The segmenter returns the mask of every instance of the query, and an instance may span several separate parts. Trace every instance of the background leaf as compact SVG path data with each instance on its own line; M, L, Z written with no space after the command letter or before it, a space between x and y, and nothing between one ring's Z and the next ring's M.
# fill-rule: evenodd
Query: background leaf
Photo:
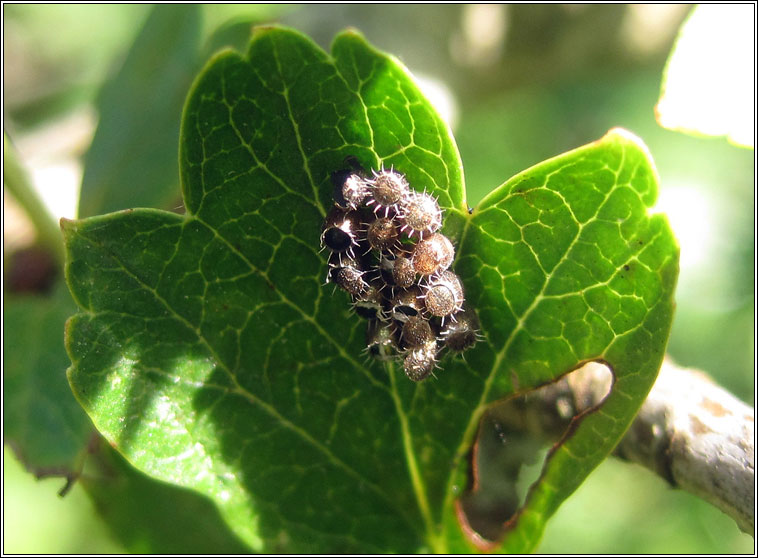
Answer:
M3 321L5 354L3 365L3 403L4 441L10 444L28 469L39 477L53 475L68 476L77 469L79 458L93 432L93 426L71 393L65 374L68 361L61 333L66 320L76 309L70 295L61 283L51 296L8 296L5 300Z
M186 217L146 209L65 223L70 288L84 312L69 321L70 378L76 394L101 431L130 461L151 475L209 494L235 532L255 549L309 552L446 550L463 544L454 509L455 497L463 488L467 454L481 414L488 402L554 378L586 359L606 358L616 372L616 387L602 411L584 419L567 444L554 453L506 545L511 550L529 550L537 543L545 519L611 449L647 393L661 359L670 322L677 253L664 219L646 217L656 193L656 177L639 143L619 133L523 173L495 191L470 217L464 204L461 165L449 132L400 66L350 32L337 37L330 58L298 33L269 27L256 32L247 59L229 52L216 56L195 83L186 107L182 130L181 168ZM447 209L446 232L460 241L457 267L488 337L464 362L448 360L436 381L412 384L393 368L359 362L364 326L348 315L346 297L321 288L326 264L317 252L320 223L330 203L329 175L353 154L367 167L395 165L417 189L430 189Z
M228 45L246 46L253 23L287 8L274 6L190 5L157 5L153 7L118 71L103 87L97 99L98 127L86 156L78 214L82 217L134 207L155 207L172 210L181 209L181 201L177 193L179 178L176 162L177 144L183 103L194 76L211 53Z
M175 161L181 109L186 92L199 65L201 18L199 5L157 5L152 10L119 71L101 90L97 103L99 118L98 128L85 158L85 170L82 182L78 215L85 217L111 211L140 206L171 208L177 200L176 189L178 177Z

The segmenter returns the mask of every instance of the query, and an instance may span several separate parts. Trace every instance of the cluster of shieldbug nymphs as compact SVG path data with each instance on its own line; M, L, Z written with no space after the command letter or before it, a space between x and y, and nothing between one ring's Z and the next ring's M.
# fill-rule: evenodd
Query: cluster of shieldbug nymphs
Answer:
M459 278L451 269L454 258L454 247L450 240L439 232L443 223L443 213L436 199L428 193L412 190L404 174L392 169L383 169L366 174L354 160L350 169L333 172L334 204L323 222L320 245L329 252L327 283L332 283L350 295L355 313L368 321L366 339L368 352L379 360L400 359L407 376L414 381L423 380L433 373L441 352L445 349L458 354L472 347L478 339L478 323L474 312L466 307L463 287Z

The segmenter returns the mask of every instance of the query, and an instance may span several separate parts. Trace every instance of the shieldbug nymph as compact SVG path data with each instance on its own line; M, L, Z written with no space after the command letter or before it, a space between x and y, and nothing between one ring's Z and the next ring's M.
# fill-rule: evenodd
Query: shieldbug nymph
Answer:
M437 202L431 195L424 193L418 193L414 192L409 195L401 206L399 217L404 224L401 228L401 232L406 232L410 238L416 232L421 239L426 234L430 234L438 231L442 224L442 212Z
M393 319L399 322L405 322L411 317L417 316L422 312L424 305L421 287L414 285L408 288L400 290L393 298L390 303L390 312Z
M360 263L354 257L343 256L339 264L330 266L327 280L333 283L350 294L354 297L361 297L368 288L368 284L363 276L366 272L362 270Z
M456 274L450 271L443 271L429 280L427 284L424 299L426 309L433 316L441 317L444 323L445 317L453 315L461 310L464 300L463 289L460 280Z
M378 212L381 208L385 208L385 217L388 215L390 210L397 211L399 204L410 194L410 188L408 183L403 175L393 170L383 170L374 173L374 178L368 181L371 187L371 195L365 205L373 205L374 212Z
M401 338L405 346L411 348L415 348L423 346L427 341L434 340L435 336L428 321L420 316L410 316L403 324L401 332Z
M436 354L437 350L436 341L431 340L416 348L412 349L406 353L403 364L405 373L410 380L417 382L423 380L432 373L436 365Z
M347 208L355 210L359 208L369 196L370 192L370 188L368 182L361 176L357 174L350 174L345 180L342 186L341 194Z
M391 323L385 323L380 321L372 320L368 323L366 335L367 350L369 354L381 360L389 360L393 358L397 351L397 328Z
M336 206L334 207L327 216L322 227L321 242L323 246L335 253L342 254L354 255L354 250L359 244L361 225L360 215L354 211L347 211Z
M364 290L359 295L354 296L353 307L356 313L361 317L367 319L377 319L383 322L387 320L383 306L385 300L375 280L369 282Z
M465 309L457 315L455 322L449 322L442 330L440 335L446 347L452 351L458 353L465 351L473 347L480 338L478 321L472 310Z
M436 274L448 269L452 263L454 256L454 249L452 244L447 237L439 233L435 233L429 237L419 241L416 246L413 252L412 259L414 270L419 274L425 276Z
M412 263L411 259L403 256L399 256L394 260L394 264L392 268L392 280L397 287L403 288L407 288L413 285L416 281L416 272Z
M392 253L395 249L399 247L399 235L395 221L391 218L380 217L369 223L366 233L366 237L369 245L372 249L382 252Z
M365 171L358 160L353 156L347 156L343 162L344 168L339 169L331 173L330 178L334 187L333 194L333 198L336 205L344 209L356 209L363 204L368 193L369 187L366 181L366 175Z

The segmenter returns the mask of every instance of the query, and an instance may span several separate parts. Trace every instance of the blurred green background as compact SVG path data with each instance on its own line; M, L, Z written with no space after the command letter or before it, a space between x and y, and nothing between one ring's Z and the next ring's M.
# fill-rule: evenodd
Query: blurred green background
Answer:
M609 129L620 125L638 135L649 146L661 177L661 209L667 212L681 245L682 256L676 315L668 353L680 364L702 369L747 403L754 404L754 184L754 149L736 147L722 138L698 137L664 129L654 119L664 68L679 29L692 7L681 5L264 5L164 6L164 19L177 22L169 33L140 31L153 8L148 5L3 5L5 102L4 125L54 216L76 217L79 187L87 193L78 209L80 217L129 206L135 198L116 196L124 184L140 184L140 174L159 177L165 188L137 199L173 210L180 209L176 153L180 106L192 76L215 49L226 44L243 49L252 24L276 21L301 30L327 49L336 32L350 25L360 30L371 43L401 59L436 100L450 122L464 162L469 206L514 174L549 157L598 139ZM549 522L540 553L753 553L755 543L718 510L683 492L672 490L646 470L612 459L603 464ZM112 538L83 489L78 484L62 499L56 496L63 479L34 480L6 448L4 454L4 553L105 553L126 551L120 542ZM19 300L8 277L17 261L12 256L33 243L33 232L21 210L4 191L5 299ZM140 121L112 115L119 108L137 111L158 107L166 119L165 142L155 147L161 121L140 132ZM136 56L143 48L155 53L156 68L141 68ZM108 160L121 137L137 138L116 161ZM107 166L121 169L118 176L105 175ZM109 183L107 200L98 186ZM95 144L87 151L99 123Z

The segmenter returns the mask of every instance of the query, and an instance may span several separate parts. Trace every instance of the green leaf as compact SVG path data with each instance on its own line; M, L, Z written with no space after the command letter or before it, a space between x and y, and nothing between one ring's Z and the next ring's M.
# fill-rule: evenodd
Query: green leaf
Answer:
M120 454L104 443L100 443L96 449L89 457L86 471L79 481L89 495L98 511L109 526L114 536L132 553L165 554L243 554L249 551L229 530L212 502L194 492L148 478L131 467Z
M67 279L82 312L69 320L67 346L73 363L68 374L75 393L103 435L141 471L211 496L232 529L255 550L293 552L395 552L471 550L457 521L455 499L465 486L466 456L487 403L554 379L588 359L604 359L614 369L617 384L602 410L584 418L567 442L555 451L503 548L525 551L537 545L544 521L613 447L646 395L661 361L670 324L677 252L664 218L646 216L658 183L649 159L637 141L615 131L597 143L539 165L497 188L471 215L466 209L461 163L449 131L398 61L373 49L354 31L339 34L330 57L301 34L278 27L256 30L246 58L230 51L217 55L196 80L184 110L180 158L186 216L151 210L134 210L63 224L68 253ZM461 359L444 359L437 378L414 384L397 367L362 361L365 324L349 314L347 296L322 286L327 264L318 249L321 220L332 203L330 177L352 154L367 168L391 165L405 173L414 188L433 192L446 209L445 230L459 246L456 265L487 339Z
M535 388L592 359L606 362L614 374L614 387L599 411L584 417L568 439L552 451L538 483L533 488L513 530L501 550L516 551L533 548L541 533L545 521L605 456L610 452L630 423L654 381L663 357L672 319L673 292L678 272L678 250L664 215L647 215L657 196L657 178L645 147L627 131L613 130L601 140L545 162L514 177L481 201L463 233L457 267L494 351L486 357L488 365L476 368L492 371L485 377L481 405L515 392Z
M11 445L28 470L39 477L54 475L71 475L77 468L81 454L93 432L93 426L72 395L65 373L69 361L67 357L62 337L65 321L76 308L62 281L52 296L9 296L5 298L4 313L3 406L4 442Z
M118 72L101 90L97 103L99 123L91 145L85 157L78 215L85 217L105 212L140 206L170 208L176 205L178 178L176 164L177 142L182 103L194 74L199 67L200 33L201 29L200 6L194 5L158 5L153 8Z

